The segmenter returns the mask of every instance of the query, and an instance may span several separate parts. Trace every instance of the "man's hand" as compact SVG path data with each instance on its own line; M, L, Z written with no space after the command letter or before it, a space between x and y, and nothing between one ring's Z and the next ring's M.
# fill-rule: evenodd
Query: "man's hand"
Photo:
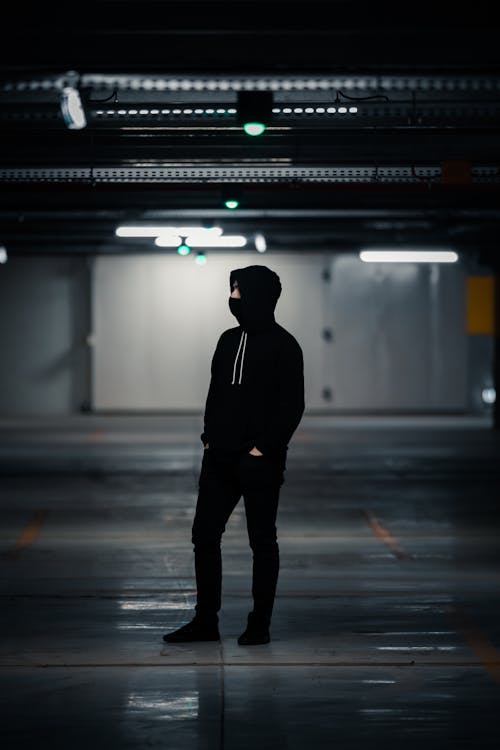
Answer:
M250 452L252 455L261 456L263 455L263 453L259 451L255 446ZM205 446L204 444L204 449L207 449L209 446L208 442Z

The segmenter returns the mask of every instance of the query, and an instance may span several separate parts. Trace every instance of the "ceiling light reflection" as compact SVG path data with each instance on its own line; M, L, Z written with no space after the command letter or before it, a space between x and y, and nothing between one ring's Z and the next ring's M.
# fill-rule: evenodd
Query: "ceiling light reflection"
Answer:
M192 603L184 601L154 601L132 600L123 600L118 602L118 605L121 610L131 611L160 610L187 610L192 608Z
M175 698L167 699L162 696L154 697L149 694L145 695L138 693L133 693L129 694L126 704L126 709L136 711L138 710L152 712L155 719L176 720L180 720L197 718L199 713L199 695L198 691L188 691L182 696Z

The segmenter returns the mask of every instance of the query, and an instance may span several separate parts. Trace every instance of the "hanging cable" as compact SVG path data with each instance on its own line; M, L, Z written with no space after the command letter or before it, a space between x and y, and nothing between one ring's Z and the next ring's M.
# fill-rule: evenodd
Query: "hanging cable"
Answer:
M347 95L340 90L337 90L336 98L334 103L340 103L339 94L346 99L356 101L375 99L381 99L388 102L391 100L385 95L372 95L368 96L354 97Z
M118 90L116 87L113 92L109 97L102 99L87 99L87 101L97 103L101 103L106 102L113 98L113 103L118 103L118 95L117 97Z

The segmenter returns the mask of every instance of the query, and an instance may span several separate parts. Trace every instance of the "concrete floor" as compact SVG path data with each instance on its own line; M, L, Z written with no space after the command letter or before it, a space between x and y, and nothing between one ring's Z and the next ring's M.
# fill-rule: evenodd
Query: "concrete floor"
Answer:
M223 607L220 614L221 643L166 645L160 636L191 619L196 596L190 532L202 453L199 416L78 416L69 418L0 419L0 551L1 555L0 738L1 748L161 748L165 749L326 748L489 748L498 746L497 718L500 707L500 434L490 428L488 418L392 418L304 417L290 447L278 518L281 567L269 645L242 647L236 643L251 605L251 564L242 501L230 519L223 541Z

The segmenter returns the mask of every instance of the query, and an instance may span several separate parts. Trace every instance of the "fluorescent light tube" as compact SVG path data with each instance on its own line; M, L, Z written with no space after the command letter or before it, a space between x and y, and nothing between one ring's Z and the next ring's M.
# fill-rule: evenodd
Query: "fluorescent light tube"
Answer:
M364 250L359 253L360 259L365 262L419 263L452 263L457 261L458 257L457 253L453 251L437 250Z
M265 237L262 233L256 233L254 236L254 241L256 250L261 253L266 251L267 249L267 243Z
M87 123L79 91L76 88L68 86L63 88L60 98L60 105L63 118L66 125L69 129L81 129L86 127Z
M223 230L219 227L206 228L199 226L187 226L183 227L169 226L145 226L123 225L118 227L115 231L116 236L123 237L157 237L161 235L165 235L178 237L199 234L205 236L220 236Z
M207 237L188 235L184 235L186 244L192 247L243 247L246 243L246 237L239 235L229 235L218 237ZM160 247L177 247L179 244L179 237L160 235L155 239L155 244Z

